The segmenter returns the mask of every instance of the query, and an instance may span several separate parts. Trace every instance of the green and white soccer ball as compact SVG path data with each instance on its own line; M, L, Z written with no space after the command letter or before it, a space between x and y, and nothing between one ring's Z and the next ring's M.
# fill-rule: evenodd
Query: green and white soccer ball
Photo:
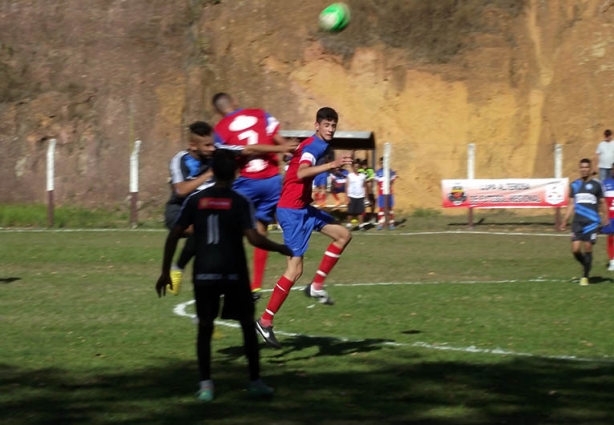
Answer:
M333 32L340 31L348 25L351 15L349 7L345 3L339 2L338 3L334 3L325 8L321 13L319 17L319 24L320 28L326 31L331 31Z

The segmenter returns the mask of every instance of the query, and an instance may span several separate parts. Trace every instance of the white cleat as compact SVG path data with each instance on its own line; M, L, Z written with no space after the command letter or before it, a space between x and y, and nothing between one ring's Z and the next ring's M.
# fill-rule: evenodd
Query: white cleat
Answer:
M321 303L327 305L333 305L334 301L331 299L326 290L323 289L319 290L315 290L311 284L310 284L305 287L304 292L307 297L315 298Z

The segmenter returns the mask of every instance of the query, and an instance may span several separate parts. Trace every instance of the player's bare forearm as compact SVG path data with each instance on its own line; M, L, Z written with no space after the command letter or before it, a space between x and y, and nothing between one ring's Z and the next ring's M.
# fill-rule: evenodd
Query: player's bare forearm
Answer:
M155 285L155 289L159 297L166 295L166 288L168 284L173 285L170 276L170 270L172 261L179 239L184 231L185 229L179 226L175 226L175 228L171 231L167 237L165 244L163 258L162 272Z
M176 249L178 242L182 235L185 230L186 229L180 226L175 226L169 233L166 240L164 248L162 267L162 274L169 274L170 272L172 262Z
M269 239L262 234L258 233L256 229L248 229L243 232L251 245L258 248L268 251L277 252L283 255L292 256L292 251L285 245L279 244Z
M345 156L327 163L320 165L313 166L309 164L305 163L300 165L297 171L297 177L300 179L308 178L309 177L313 177L321 173L329 171L352 163L352 158Z
M174 188L175 192L178 196L185 197L189 195L193 192L204 183L212 178L213 174L212 170L208 170L195 178L174 184Z
M609 212L608 207L606 201L602 197L601 201L602 217L602 225L605 226L609 224Z

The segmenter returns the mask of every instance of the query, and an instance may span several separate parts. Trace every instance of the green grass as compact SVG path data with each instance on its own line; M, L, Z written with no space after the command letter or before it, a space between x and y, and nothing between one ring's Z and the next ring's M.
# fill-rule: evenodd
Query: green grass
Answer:
M213 369L217 399L209 405L196 402L195 327L188 318L173 314L175 305L192 300L189 283L178 297L157 298L153 288L159 272L165 232L139 230L30 232L0 231L0 424L229 424L382 424L614 424L614 343L612 339L614 287L606 272L604 239L596 247L593 286L581 287L570 279L581 271L569 252L568 237L463 233L407 235L399 231L358 233L327 282L336 306L318 306L299 292L293 292L275 319L282 350L261 347L263 378L277 389L275 398L268 402L249 401L245 395L246 371L239 330L219 323L213 345ZM309 282L329 240L317 233L312 239L301 284ZM508 226L505 219L487 219L477 230L553 233L547 225ZM442 225L443 217L411 217L405 229L458 230L459 226ZM269 290L284 268L285 258L271 254L266 280ZM256 308L262 312L268 293Z

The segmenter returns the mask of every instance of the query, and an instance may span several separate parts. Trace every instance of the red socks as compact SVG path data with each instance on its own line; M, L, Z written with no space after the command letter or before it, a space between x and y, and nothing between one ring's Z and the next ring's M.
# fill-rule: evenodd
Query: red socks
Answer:
M261 322L263 326L270 326L275 315L289 294L289 292L292 287L294 282L282 275L278 281L273 291L264 313L261 318Z
M312 283L314 290L321 290L325 279L337 262L343 250L332 243L328 247L326 251Z
M609 259L614 259L614 235L608 235L607 238L607 247Z
M253 278L251 286L251 291L257 291L261 289L267 260L268 256L268 251L258 248L254 248L253 271Z

